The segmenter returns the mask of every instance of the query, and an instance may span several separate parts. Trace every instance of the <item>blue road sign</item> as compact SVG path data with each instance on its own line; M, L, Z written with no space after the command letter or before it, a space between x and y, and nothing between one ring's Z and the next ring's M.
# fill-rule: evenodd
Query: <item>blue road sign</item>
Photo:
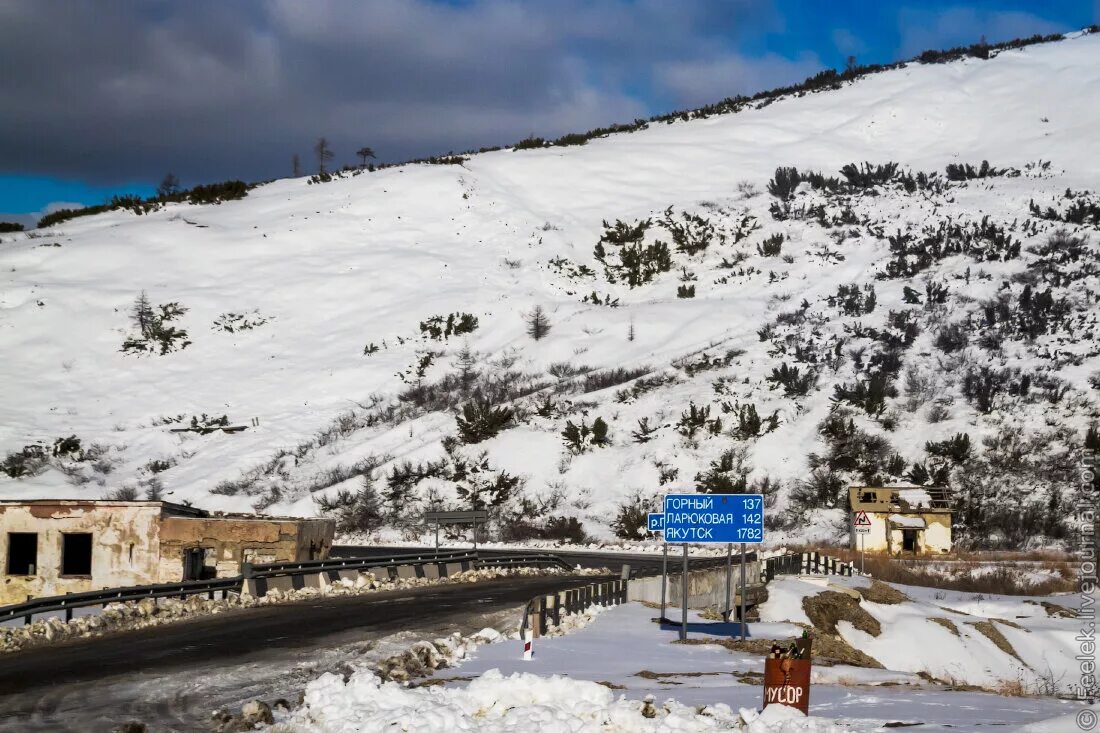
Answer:
M648 521L648 532L662 532L664 528L664 515L661 513L647 513Z
M761 543L763 539L763 496L759 494L671 494L664 497L664 541L672 543Z

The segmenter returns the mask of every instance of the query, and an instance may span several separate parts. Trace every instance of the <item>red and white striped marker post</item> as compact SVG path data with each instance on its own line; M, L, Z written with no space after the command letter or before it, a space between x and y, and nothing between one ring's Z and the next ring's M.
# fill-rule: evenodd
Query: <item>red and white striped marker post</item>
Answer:
M533 658L533 650L532 648L533 632L530 628L523 631L523 640L524 644L523 659L530 662Z

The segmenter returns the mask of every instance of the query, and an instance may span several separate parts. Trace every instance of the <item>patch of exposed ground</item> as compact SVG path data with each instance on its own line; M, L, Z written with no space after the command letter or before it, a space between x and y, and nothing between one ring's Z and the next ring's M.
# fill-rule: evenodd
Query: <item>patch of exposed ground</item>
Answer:
M1002 651L1012 656L1022 663L1024 663L1016 651L992 621L986 620L975 622L967 622L972 626L989 639Z
M980 686L964 683L954 679L942 679L933 675L926 671L921 671L916 673L918 677L932 684L938 685L942 686L951 691L969 692L988 692L988 690Z
M946 629L958 638L960 635L959 631L955 623L949 619L940 617L933 617L928 620L934 623L938 624Z
M837 625L838 621L848 621L856 628L875 637L881 635L881 626L877 620L861 607L860 601L845 594L833 590L802 598L802 608L816 629L830 635L838 636Z
M1076 610L1061 605L1046 601L1040 601L1038 602L1029 600L1025 602L1041 606L1047 613L1049 617L1060 618L1077 618L1079 614Z
M883 582L878 580L872 580L871 585L867 587L861 587L855 588L865 600L876 603L891 605L913 600L902 592Z

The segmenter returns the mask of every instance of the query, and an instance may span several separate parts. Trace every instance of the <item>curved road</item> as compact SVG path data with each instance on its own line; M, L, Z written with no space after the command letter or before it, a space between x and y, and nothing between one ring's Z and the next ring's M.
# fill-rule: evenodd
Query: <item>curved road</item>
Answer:
M486 558L515 556L536 553L547 553L559 556L572 564L585 568L606 568L617 576L623 564L629 564L633 575L644 576L661 574L662 556L657 553L634 554L585 550L492 549L478 547L478 555ZM339 545L333 547L330 554L334 557L374 557L400 553L434 552L436 548L427 546L377 546ZM725 556L690 557L689 561L691 569L697 569L722 566L725 562ZM678 573L682 565L682 549L670 545L668 559L669 573ZM747 551L746 558L749 562L755 560L755 553ZM442 547L441 552L468 548ZM734 563L739 563L740 556L735 550Z
M530 598L562 588L593 582L597 577L554 577L507 578L474 584L434 586L345 597L330 597L251 609L241 609L199 619L0 655L0 730L107 731L128 720L142 720L156 730L205 730L210 713L221 706L236 707L248 699L286 697L294 701L305 682L327 670L316 665L321 658L329 669L338 669L349 661L366 660L380 643L391 653L416 638L445 635L457 630L469 634L485 626L489 620L504 621Z

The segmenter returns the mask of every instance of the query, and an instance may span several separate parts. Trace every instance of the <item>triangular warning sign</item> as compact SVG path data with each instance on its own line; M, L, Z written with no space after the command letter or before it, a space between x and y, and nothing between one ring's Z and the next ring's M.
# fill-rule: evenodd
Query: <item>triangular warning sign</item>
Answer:
M859 511L855 513L854 526L871 526L871 522L868 516L866 511Z

